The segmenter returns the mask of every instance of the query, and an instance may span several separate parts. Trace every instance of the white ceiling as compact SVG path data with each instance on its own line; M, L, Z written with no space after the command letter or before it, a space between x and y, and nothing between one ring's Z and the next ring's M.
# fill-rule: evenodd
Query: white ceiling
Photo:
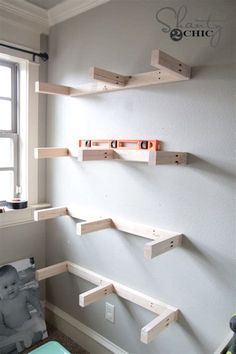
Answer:
M26 0L26 1L39 7L44 9L48 10L59 4L60 4L66 0Z

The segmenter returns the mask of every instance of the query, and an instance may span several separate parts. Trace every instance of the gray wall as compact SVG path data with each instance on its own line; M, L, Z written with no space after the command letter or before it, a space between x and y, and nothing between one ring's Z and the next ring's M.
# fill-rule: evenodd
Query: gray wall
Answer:
M73 98L50 96L48 100L47 146L73 146L79 138L130 138L161 139L165 150L186 151L191 154L190 163L187 167L173 165L150 167L140 164L103 161L79 163L72 159L64 158L47 161L47 200L55 206L75 204L100 210L104 214L125 218L132 221L180 232L185 235L184 246L149 261L143 258L144 239L111 230L100 231L80 238L75 235L75 222L67 216L47 222L47 263L51 264L67 259L178 307L181 311L180 320L160 334L150 345L144 345L139 340L140 328L153 318L153 314L113 296L108 300L116 305L116 321L114 325L104 320L104 300L83 309L78 307L78 294L92 286L67 274L48 281L48 300L106 337L132 354L211 354L228 332L228 321L235 308L235 205L233 181L235 177L234 161L235 93L234 23L235 7L234 1L185 1L188 7L188 22L210 15L223 26L222 37L217 47L211 48L207 39L191 39L173 42L161 29L155 18L156 11L164 6L181 7L182 1L129 1L113 1L53 27L50 34L49 82L74 86L87 81L89 66L96 66L126 74L151 70L149 63L152 49L159 48L193 66L193 81L150 87L81 98Z
M0 240L1 244L0 249L0 254L1 264L34 256L38 268L44 266L45 262L45 223L29 223L31 224L26 224L9 227L0 229Z

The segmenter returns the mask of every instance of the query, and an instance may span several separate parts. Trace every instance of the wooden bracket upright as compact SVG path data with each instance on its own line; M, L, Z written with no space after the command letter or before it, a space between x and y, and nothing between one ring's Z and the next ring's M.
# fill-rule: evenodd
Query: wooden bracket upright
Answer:
M67 261L65 261L36 271L36 279L39 281L58 275L67 271L72 274L92 283L97 286L93 289L85 292L79 295L79 304L83 307L93 303L113 293L122 298L138 305L156 314L157 316L141 330L140 340L147 345L150 342L163 330L178 319L178 309L163 302L155 298L149 296L115 281L114 281L85 268Z
M182 242L182 234L178 233L155 228L150 226L128 222L130 221L114 218L90 217L90 219L87 217L89 213L83 210L75 208L70 208L65 206L63 207L58 207L39 210L34 212L34 220L37 221L45 220L62 216L68 215L76 219L87 220L76 224L76 234L81 236L90 233L109 228L114 229L148 239L153 240L145 244L144 249L144 258L151 259L176 247L181 246Z
M91 78L99 82L84 84L80 85L76 88L61 85L57 85L43 82L36 82L35 87L36 92L40 93L71 96L84 96L94 94L141 87L158 84L189 80L191 77L191 67L158 49L152 51L151 61L151 65L159 69L155 71L129 75L123 75L119 74L95 67L90 68L89 73Z

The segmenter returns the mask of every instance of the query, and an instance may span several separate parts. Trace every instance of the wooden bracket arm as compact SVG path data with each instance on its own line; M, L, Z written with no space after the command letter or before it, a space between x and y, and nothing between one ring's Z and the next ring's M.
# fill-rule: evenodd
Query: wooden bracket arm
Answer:
M57 85L41 82L36 82L35 88L38 93L61 95L68 95L73 97L78 96L82 96L119 90L136 88L165 83L187 80L191 77L191 67L185 64L165 53L157 49L152 52L151 65L158 68L158 70L149 72L134 74L131 76L126 76L107 71L99 68L94 68L90 69L90 73L93 79L99 80L101 82L82 84L75 88L61 85Z
M112 72L99 68L95 67L91 67L89 71L89 77L96 80L104 82L108 82L108 83L120 86L125 86L128 82L131 77L132 76L126 76L122 75Z
M81 235L89 233L96 231L102 230L107 228L111 228L112 226L112 219L108 218L101 218L103 219L99 219L91 221L87 221L79 223L76 226L76 233L77 235Z
M37 221L46 220L62 216L68 215L68 211L67 207L53 207L55 208L50 208L38 210L34 211L34 220Z
M187 153L183 152L154 151L142 150L134 150L110 149L92 148L94 149L84 148L78 148L77 153L69 151L69 149L64 147L43 147L39 148L34 148L34 157L37 159L49 158L69 156L76 157L81 162L85 161L102 160L111 160L111 159L123 161L140 162L145 162L150 165L165 164L187 164Z
M175 165L183 164L187 164L187 155L189 155L185 152L178 152L160 151L150 151L149 154L149 159L148 163L149 165L170 164L177 164Z
M82 161L101 160L108 160L113 159L113 150L111 149L79 149L78 152L78 161L82 162Z
M109 228L113 228L117 230L152 240L152 242L145 243L144 250L144 255L146 259L151 259L182 244L182 234L178 234L146 225L135 223L120 219L102 218L97 218L92 220L88 220L76 224L76 234L81 236L82 235L90 233ZM57 207L38 210L34 211L34 220L37 221L46 220L67 215L77 219L87 219L85 214L89 215L89 212L83 212L83 210L76 210L64 206L62 207Z
M70 155L69 150L68 148L54 147L45 147L41 148L35 148L34 151L34 158L37 159L49 158L60 157L68 156Z
M67 261L46 267L36 271L36 279L39 281L55 276L63 273L68 271L68 267L67 266L68 262Z
M173 236L163 237L158 238L154 241L146 243L144 247L144 254L145 258L150 259L151 259L174 248L178 246L181 246L182 242L182 236L184 235L178 234Z
M141 329L141 335L140 339L143 343L147 344L153 340L159 333L167 327L173 322L177 320L178 310L176 311L171 310L167 309L157 317Z
M102 285L95 288L84 293L79 295L79 303L81 307L84 307L97 301L103 298L112 293L113 293L113 285L111 284L107 284L109 285Z
M151 61L151 65L165 71L165 72L169 72L170 74L180 78L190 79L191 77L191 67L187 65L175 58L158 49L152 51Z
M37 280L43 280L58 275L67 271L96 285L97 287L82 294L80 294L80 305L83 307L96 301L112 293L113 293L154 313L160 315L157 317L143 328L141 329L141 341L144 343L148 343L155 338L156 335L162 330L169 326L173 322L177 320L178 314L178 309L166 304L159 300L142 293L124 285L109 279L92 271L67 261L65 261L36 271L36 276Z
M53 84L42 82L36 82L35 85L35 92L38 93L50 94L57 95L70 95L70 93L71 87L60 85Z

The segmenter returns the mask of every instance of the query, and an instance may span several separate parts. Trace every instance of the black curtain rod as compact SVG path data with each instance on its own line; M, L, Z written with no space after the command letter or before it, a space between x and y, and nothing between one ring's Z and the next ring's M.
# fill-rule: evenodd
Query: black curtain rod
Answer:
M46 52L42 53L37 53L32 51L26 50L22 48L12 46L0 43L0 47L1 46L15 50L30 54L32 54L33 58L34 63L35 62L35 58L36 56L42 59L44 62L48 60L49 58L48 54Z

